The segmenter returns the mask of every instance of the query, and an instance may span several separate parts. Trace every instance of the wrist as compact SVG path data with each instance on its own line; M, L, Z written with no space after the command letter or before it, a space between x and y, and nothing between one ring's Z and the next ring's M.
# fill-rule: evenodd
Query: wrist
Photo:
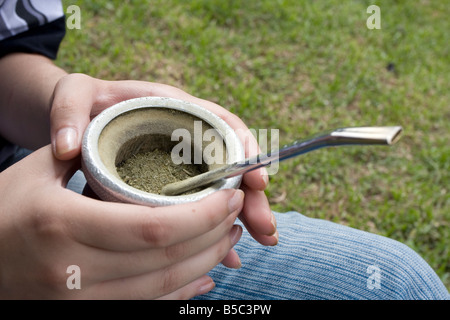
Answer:
M35 149L41 146L49 143L49 122L48 118L49 104L55 86L59 79L65 75L65 71L54 65L51 60L43 56L37 54L17 53L12 53L0 59L0 93L0 134L10 141L14 143L30 149Z

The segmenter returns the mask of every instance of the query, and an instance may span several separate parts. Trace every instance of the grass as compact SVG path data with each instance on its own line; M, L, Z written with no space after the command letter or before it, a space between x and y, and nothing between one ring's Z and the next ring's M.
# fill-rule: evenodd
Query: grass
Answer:
M279 128L281 144L335 127L368 125L403 125L405 134L398 144L392 147L352 147L320 150L282 163L278 174L271 176L267 194L275 211L297 210L308 216L329 220L396 239L412 247L428 262L450 290L450 236L449 183L450 161L449 50L450 8L445 1L402 1L380 0L376 3L381 9L381 30L369 30L366 26L366 8L373 3L369 1L337 1L260 0L253 1L193 0L101 1L64 1L65 7L74 3L80 6L82 15L81 30L68 30L57 63L72 72L81 72L105 79L136 79L171 84L199 97L214 101L240 116L250 128Z

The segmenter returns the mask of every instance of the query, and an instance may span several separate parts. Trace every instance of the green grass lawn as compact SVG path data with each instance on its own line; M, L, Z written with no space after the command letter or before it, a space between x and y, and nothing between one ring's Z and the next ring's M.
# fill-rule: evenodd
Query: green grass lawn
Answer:
M278 174L271 176L267 194L275 211L297 210L308 216L325 219L394 238L412 247L431 265L450 290L450 211L449 188L450 155L449 52L450 8L447 1L405 1L380 0L375 3L381 8L381 29L368 29L365 24L369 15L366 10L372 1L324 1L276 0L238 1L209 0L66 1L64 5L78 4L82 12L81 29L68 30L57 63L71 72L81 72L105 79L137 79L171 84L199 97L213 101L241 116L251 129L279 128L281 145L324 130L346 126L377 125L402 125L405 134L398 144L392 147L349 147L321 150L281 163Z

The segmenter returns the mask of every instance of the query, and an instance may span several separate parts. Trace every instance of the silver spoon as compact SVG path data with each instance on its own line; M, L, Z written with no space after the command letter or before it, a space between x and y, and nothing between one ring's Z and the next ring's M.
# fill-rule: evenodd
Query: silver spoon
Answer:
M161 193L165 195L177 195L195 188L206 185L219 180L237 176L270 164L271 162L280 161L306 153L321 148L326 147L348 145L392 145L399 139L403 127L397 126L392 127L359 127L341 128L325 133L320 134L308 139L296 141L280 149L273 150L266 154L260 154L254 157L248 158L244 161L226 165L221 167L189 178L178 182L168 184L164 186Z

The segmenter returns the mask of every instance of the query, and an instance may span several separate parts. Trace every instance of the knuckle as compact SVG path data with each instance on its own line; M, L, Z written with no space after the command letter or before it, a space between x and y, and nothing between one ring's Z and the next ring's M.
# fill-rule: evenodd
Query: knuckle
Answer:
M55 240L64 237L65 231L65 226L62 220L62 217L51 212L51 210L47 211L43 210L37 210L35 214L31 216L29 221L31 228L39 239L46 240Z
M228 205L227 201L223 198L219 199L213 198L215 199L204 199L201 208L199 208L199 212L201 209L203 216L204 222L209 229L213 229L218 225L227 217L228 213Z
M51 114L50 112L52 118L59 115L63 115L66 116L71 114L76 113L79 108L79 98L75 91L73 91L73 87L78 87L82 84L87 85L88 81L92 77L82 74L78 74L70 74L65 76L59 80L55 87L53 99L51 106Z
M172 292L181 287L180 278L180 273L174 268L168 267L163 270L163 274L160 285L160 292L164 294L167 294Z
M207 226L208 231L216 227L223 219L223 210L221 210L216 207L217 208L207 208L204 212L205 218L204 216L206 226Z
M51 113L51 118L53 118L64 115L66 117L74 114L78 110L76 109L77 105L75 100L73 97L65 96L64 97L60 97L56 100L52 106Z
M170 229L165 222L156 215L151 215L153 216L147 218L143 223L141 232L142 238L145 242L155 247L165 247L170 241L170 236L171 234Z
M187 242L182 242L184 243L179 243L165 248L164 251L165 258L171 263L178 261L185 257L188 254L189 250L189 246Z
M46 263L35 269L35 271L37 274L37 281L40 285L43 291L51 292L60 294L67 293L67 280L70 275L66 273L67 269L67 265L57 262L53 261L50 263Z
M46 250L37 252L35 258L36 263L34 267L34 272L37 278L37 282L42 286L43 291L57 293L67 293L66 281L68 277L67 270L68 265L64 254L69 252L67 249L69 245L65 224L60 216L42 211L35 213L28 222L32 229L33 241L46 248Z

